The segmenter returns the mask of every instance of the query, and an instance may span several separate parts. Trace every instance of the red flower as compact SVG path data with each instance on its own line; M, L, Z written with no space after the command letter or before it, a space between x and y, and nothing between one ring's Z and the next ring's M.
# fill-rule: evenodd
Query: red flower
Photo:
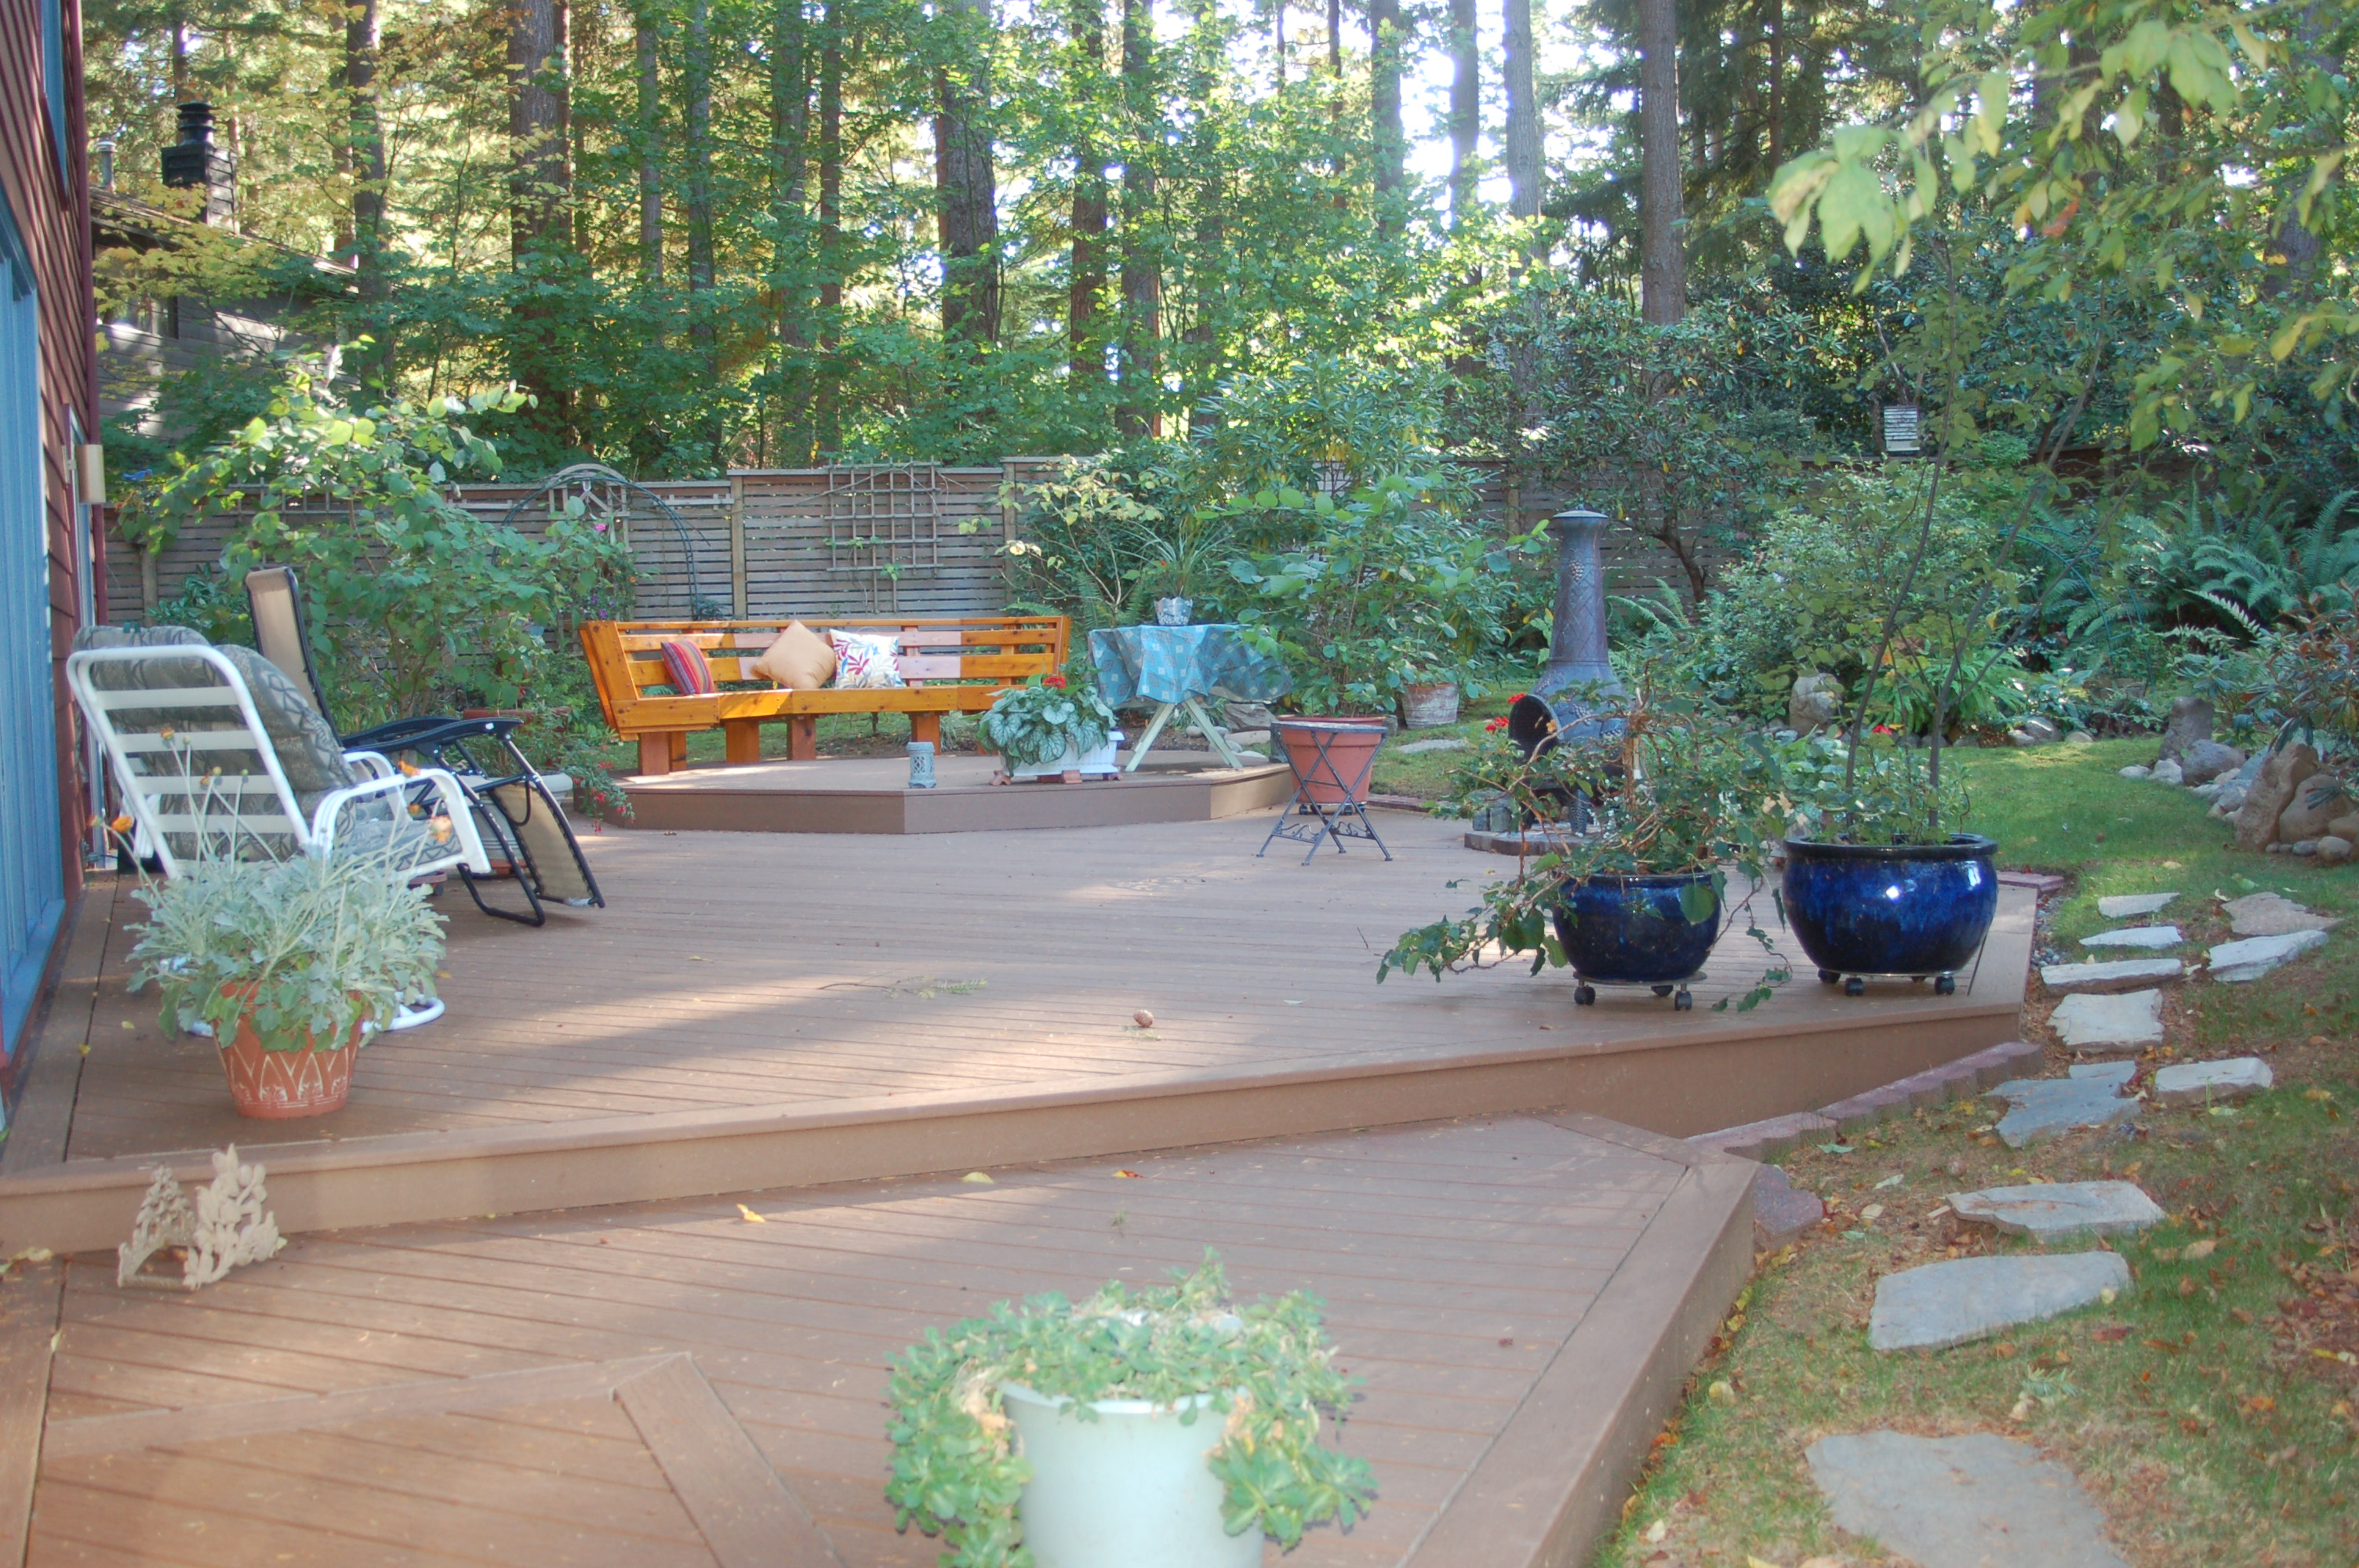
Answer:
M1873 733L1879 734L1892 734L1897 731L1892 727L1882 724L1878 724L1873 727Z
M1507 726L1507 720L1503 718L1495 718L1485 721L1484 727L1487 731L1495 732L1505 730Z
M1067 680L1063 675L1052 673L1044 677L1044 685L1050 687L1061 689L1067 686Z
M1518 703L1526 699L1529 694L1526 692L1520 692L1514 695L1511 698L1511 703Z

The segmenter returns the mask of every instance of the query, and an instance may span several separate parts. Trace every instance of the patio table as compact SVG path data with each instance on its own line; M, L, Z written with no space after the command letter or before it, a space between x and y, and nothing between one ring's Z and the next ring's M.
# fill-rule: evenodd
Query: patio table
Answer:
M1136 625L1096 630L1089 637L1101 696L1111 708L1145 700L1159 705L1124 770L1135 771L1160 735L1175 710L1184 710L1204 733L1216 754L1231 768L1243 766L1239 753L1201 705L1206 695L1267 702L1291 690L1291 676L1277 657L1250 644L1234 622L1183 626Z

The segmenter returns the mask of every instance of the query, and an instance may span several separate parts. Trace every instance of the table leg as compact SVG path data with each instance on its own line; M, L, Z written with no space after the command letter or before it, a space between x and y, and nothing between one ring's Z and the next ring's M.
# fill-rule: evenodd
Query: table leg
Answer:
M1228 768L1236 769L1244 765L1236 748L1231 743L1224 730L1215 725L1199 699L1191 696L1185 699L1184 706L1214 751Z
M1123 770L1126 773L1135 772L1145 756L1160 734L1177 705L1169 701L1161 704L1137 744L1134 747L1131 759Z

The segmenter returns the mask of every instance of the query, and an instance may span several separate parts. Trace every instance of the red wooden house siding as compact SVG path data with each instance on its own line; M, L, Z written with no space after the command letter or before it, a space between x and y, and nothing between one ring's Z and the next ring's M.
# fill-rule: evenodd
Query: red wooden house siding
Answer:
M62 0L64 168L61 164L48 91L49 54L43 35L44 0L0 0L0 185L31 261L38 287L41 426L48 531L51 662L60 806L54 852L61 858L69 912L81 889L85 798L74 718L62 677L63 660L82 617L86 579L100 592L104 578L77 555L74 419L85 442L97 439L89 200L78 0ZM26 1063L17 1040L1 1040L0 1092L13 1090ZM101 549L94 526L87 548ZM71 914L59 925L59 947Z

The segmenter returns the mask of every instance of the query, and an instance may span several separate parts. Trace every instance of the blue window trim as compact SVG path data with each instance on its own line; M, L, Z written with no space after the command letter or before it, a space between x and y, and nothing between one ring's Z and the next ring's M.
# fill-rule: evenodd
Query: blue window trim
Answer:
M41 0L41 24L43 31L45 92L61 188L71 192L73 187L71 148L67 110L69 99L66 69L64 0Z

